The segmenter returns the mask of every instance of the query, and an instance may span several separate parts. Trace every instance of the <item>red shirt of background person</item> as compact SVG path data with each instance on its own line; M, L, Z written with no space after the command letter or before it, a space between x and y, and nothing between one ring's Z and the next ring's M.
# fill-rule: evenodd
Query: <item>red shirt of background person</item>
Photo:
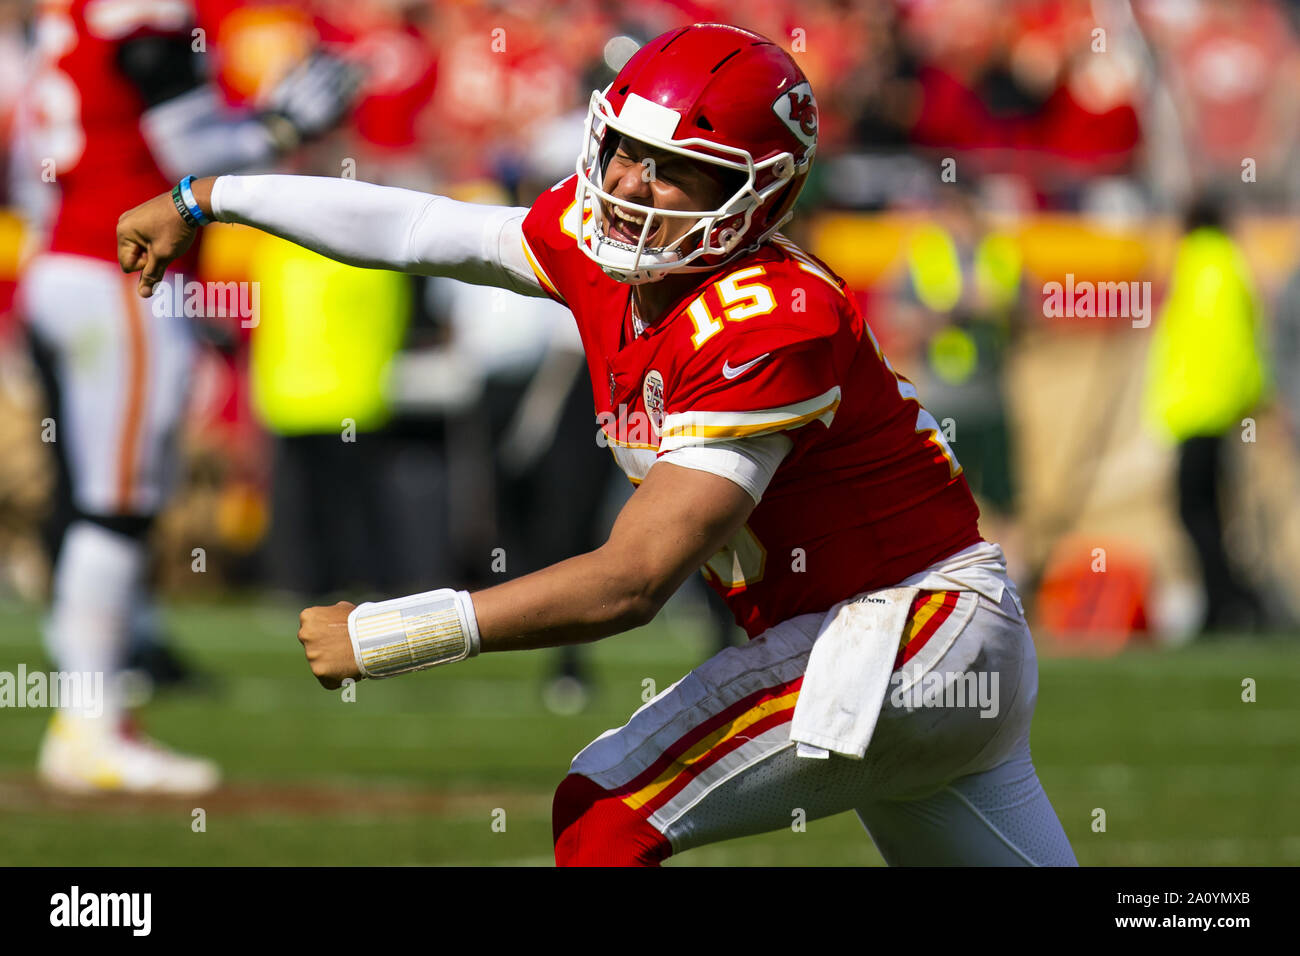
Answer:
M142 202L170 187L148 147L139 123L147 106L140 92L117 65L120 44L139 35L189 33L194 15L189 3L96 4L89 0L74 0L63 9L54 4L42 5L37 38L39 70L31 91L36 137L43 162L51 162L61 199L49 240L49 250L117 262L113 225L123 207Z

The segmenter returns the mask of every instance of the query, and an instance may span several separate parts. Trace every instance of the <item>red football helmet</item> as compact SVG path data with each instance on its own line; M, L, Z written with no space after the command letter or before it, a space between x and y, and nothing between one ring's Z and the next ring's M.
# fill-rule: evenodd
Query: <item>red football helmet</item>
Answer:
M631 58L606 90L592 92L582 154L577 162L577 201L583 217L578 246L611 277L633 285L653 281L671 273L712 271L768 240L789 218L814 157L817 140L817 108L809 82L790 56L773 42L757 34L728 25L698 24L673 30L647 43ZM734 191L718 209L691 211L664 210L615 198L602 187L605 172L622 136L717 167L735 183ZM605 221L607 205L645 221L636 245L611 238ZM685 235L665 247L646 247L646 241L659 225L658 217L698 219Z

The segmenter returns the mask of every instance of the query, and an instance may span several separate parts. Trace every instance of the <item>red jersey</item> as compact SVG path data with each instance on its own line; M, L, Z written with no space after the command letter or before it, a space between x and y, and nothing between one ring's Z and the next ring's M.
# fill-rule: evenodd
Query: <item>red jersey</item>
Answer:
M116 262L115 228L120 213L169 189L171 185L159 169L139 129L145 104L135 85L119 70L116 60L120 44L140 35L180 33L188 40L194 14L188 0L47 0L39 5L36 32L39 62L31 91L35 122L34 137L38 159L53 166L40 172L47 182L52 171L61 199L49 242L51 251L79 254Z
M578 247L576 237L591 213L578 215L574 176L537 199L523 225L525 251L544 289L574 312L586 353L598 418L621 469L638 484L658 457L679 448L784 431L793 444L745 526L702 570L751 637L795 615L823 611L859 592L890 586L979 541L977 505L937 422L920 405L914 385L892 369L844 284L828 267L781 236L700 281L655 324L636 336L627 325L633 287L606 276Z

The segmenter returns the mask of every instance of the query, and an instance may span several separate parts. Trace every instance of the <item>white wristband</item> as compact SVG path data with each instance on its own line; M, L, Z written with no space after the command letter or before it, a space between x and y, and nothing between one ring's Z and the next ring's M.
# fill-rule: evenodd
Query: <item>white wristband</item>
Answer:
M365 677L384 678L466 659L479 654L479 634L473 605L468 592L448 589L436 590L381 602L366 602L353 609L348 618L348 628L358 669Z

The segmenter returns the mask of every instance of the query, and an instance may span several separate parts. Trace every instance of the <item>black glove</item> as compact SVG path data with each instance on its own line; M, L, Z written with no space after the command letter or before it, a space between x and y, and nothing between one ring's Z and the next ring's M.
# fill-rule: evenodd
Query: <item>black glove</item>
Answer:
M291 149L303 141L325 133L340 121L356 99L363 77L361 68L334 55L317 50L295 65L278 83L267 98L261 118L283 150Z

